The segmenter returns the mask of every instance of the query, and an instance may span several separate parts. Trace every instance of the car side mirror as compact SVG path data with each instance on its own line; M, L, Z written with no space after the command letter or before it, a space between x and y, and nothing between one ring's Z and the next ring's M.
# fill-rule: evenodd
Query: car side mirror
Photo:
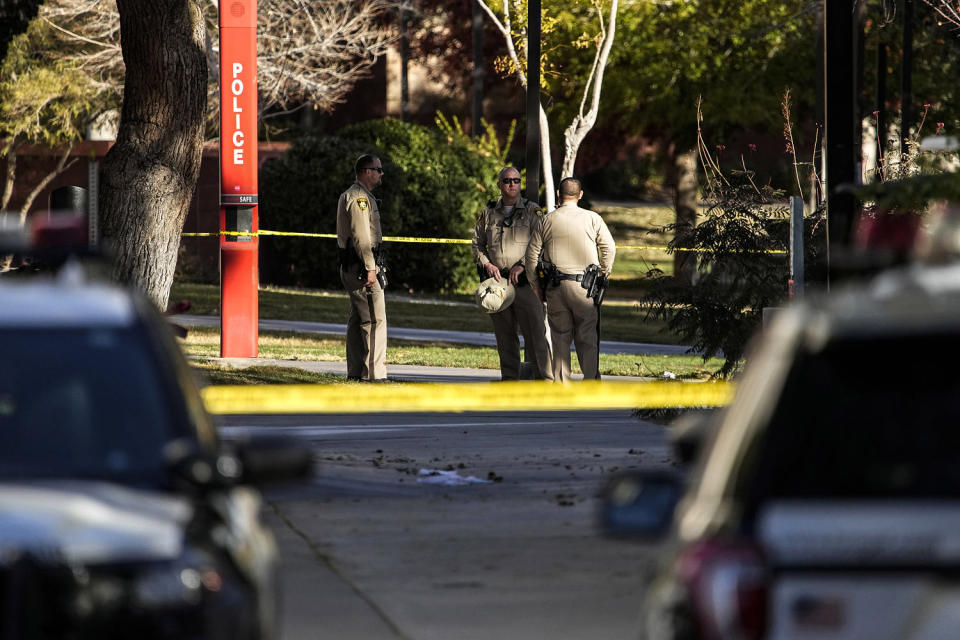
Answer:
M314 466L313 450L292 439L272 436L246 439L232 442L233 453L239 461L241 469L239 482L259 485L303 480L312 474Z
M684 465L689 465L696 461L700 452L712 436L717 420L714 409L707 411L690 411L684 413L670 423L668 437L677 460Z
M163 453L167 468L175 482L181 488L202 493L208 490L220 488L233 484L240 478L242 470L241 462L229 452L214 453L187 438L181 438L167 444Z
M607 535L652 538L658 538L666 534L671 526L675 509L685 491L685 483L679 475L669 472L653 472L628 471L613 476L601 493L600 526Z

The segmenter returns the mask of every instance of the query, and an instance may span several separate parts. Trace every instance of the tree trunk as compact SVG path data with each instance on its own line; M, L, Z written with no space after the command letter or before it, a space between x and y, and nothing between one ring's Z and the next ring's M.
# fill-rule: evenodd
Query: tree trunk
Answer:
M7 152L5 157L6 165L4 188L2 195L0 195L0 211L6 210L11 199L16 175L17 153L19 145L13 145Z
M675 180L673 180L674 192L674 203L676 214L676 247L690 247L688 237L696 224L697 214L697 180L696 176L697 164L697 152L692 149L682 153L676 153L675 149L671 148L670 160L673 165ZM697 253L687 251L675 251L674 256L674 277L684 284L692 285L696 275Z
M101 207L104 237L114 252L113 278L119 282L136 286L161 310L165 309L173 279L182 228L198 178L203 142L207 75L204 22L195 0L117 0L121 29L121 46L126 70L123 106L117 141L105 158L101 191Z

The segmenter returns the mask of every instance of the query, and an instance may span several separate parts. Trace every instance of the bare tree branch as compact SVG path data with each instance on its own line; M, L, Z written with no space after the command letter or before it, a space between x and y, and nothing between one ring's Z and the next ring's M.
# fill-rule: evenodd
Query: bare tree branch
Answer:
M942 17L948 22L960 28L960 3L956 0L924 0L924 2L930 6Z
M612 0L607 26L605 28L599 0L595 0L600 26L600 35L597 49L588 79L585 85L579 111L565 132L565 154L562 170L562 176L572 176L579 147L585 137L595 124L599 110L603 77L616 32L616 20L618 8L618 0ZM590 95L590 108L585 115L583 110Z
M503 36L508 51L508 55L514 66L514 71L522 87L528 88L528 82L522 61L521 57L514 42L514 36L511 29L510 11L509 0L503 0L502 9L505 18L502 22L484 1L478 3ZM555 204L554 181L552 166L552 156L550 146L550 134L549 123L543 107L540 103L539 108L540 138L540 146L542 162L542 170L546 195L546 210L552 210Z
M48 186L51 181L76 162L78 158L74 158L68 162L69 157L74 147L72 144L66 148L59 161L55 169L51 170L34 188L29 194L22 205L20 213L20 222L21 226L25 224L28 213L36 197Z
M600 0L592 0L598 15L599 31L595 56L585 83L578 113L565 131L565 150L561 176L572 176L579 147L585 137L595 124L598 115L603 77L616 33L616 22L619 0L611 0L610 13L605 23ZM479 4L489 19L502 35L506 44L512 69L523 86L527 87L526 65L532 64L521 53L522 48L514 40L522 41L529 34L515 34L511 27L511 0L502 0L502 21L488 3L493 0L488 0ZM540 124L540 143L543 166L544 185L546 189L546 208L551 210L555 204L554 181L550 144L549 123L541 103L539 116Z
M385 53L395 38L383 16L398 0L326 0L320 3L301 0L258 0L258 83L261 118L275 108L288 113L306 104L327 112L343 101L357 80L367 76L375 61ZM119 16L114 0L49 0L40 9L40 16L56 30L58 39L64 44L49 55L76 62L87 71L100 89L115 94L118 104L123 91L124 67L120 46ZM208 98L208 133L215 135L219 107L218 66L219 54L217 0L198 1L207 28Z

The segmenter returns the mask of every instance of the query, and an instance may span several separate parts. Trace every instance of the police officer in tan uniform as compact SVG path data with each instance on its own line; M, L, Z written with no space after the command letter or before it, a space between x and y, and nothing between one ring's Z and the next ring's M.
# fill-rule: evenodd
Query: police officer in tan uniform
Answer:
M505 310L490 314L493 323L503 380L519 380L521 367L518 328L523 336L527 353L532 355L536 362L536 378L553 379L552 359L544 321L543 306L528 284L524 270L523 261L532 226L543 214L538 204L520 197L520 173L515 167L506 167L499 173L498 180L501 196L496 202L490 201L478 217L472 241L473 254L484 275L481 280L491 277L498 281L505 278L516 288L514 300Z
M340 260L340 278L350 298L351 309L347 324L346 347L348 379L369 382L384 382L387 378L385 359L386 355L387 326L383 290L378 279L379 268L376 259L382 240L380 217L377 201L371 190L381 183L383 171L380 159L372 155L362 155L355 163L356 182L339 197L337 213L337 237Z
M592 264L599 265L603 274L610 275L615 255L615 243L605 223L597 213L577 207L582 194L581 182L569 177L561 181L558 191L560 206L546 216L540 218L534 228L525 255L524 265L535 294L547 302L547 315L552 339L554 380L566 382L570 379L570 342L574 342L584 379L599 379L599 338L598 331L599 311L581 284L582 277L587 267ZM557 269L557 275L544 293L536 284L536 266L541 253L544 264Z

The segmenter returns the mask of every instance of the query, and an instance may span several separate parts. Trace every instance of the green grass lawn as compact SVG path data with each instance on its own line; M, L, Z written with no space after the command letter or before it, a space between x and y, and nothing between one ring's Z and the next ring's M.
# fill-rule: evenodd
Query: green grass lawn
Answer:
M673 207L652 205L635 207L599 206L594 208L603 218L618 245L628 245L648 247L664 247L671 239L671 235L662 231L663 226L676 222ZM647 290L646 274L652 269L657 268L668 274L673 273L673 255L660 248L618 249L607 297L638 301L643 297Z
M394 364L466 368L499 369L499 362L496 350L491 347L458 345L445 343L396 340L390 339L387 350L387 364ZM722 365L722 359L710 359L706 362L698 356L639 356L624 354L600 354L600 373L609 376L629 375L661 378L668 371L680 378L699 379L708 377ZM260 331L258 349L261 358L291 361L345 361L344 337L315 335L290 332ZM197 366L202 365L202 374L216 384L238 384L243 382L223 381L215 363L206 361L219 357L219 332L217 328L193 327L181 343L186 353ZM279 367L256 367L264 371L247 373L248 376L258 376L262 383L314 381L310 378L316 376L318 381L327 381L330 376L294 369L288 379ZM571 365L575 373L581 372L574 352ZM243 376L225 367L230 376ZM335 377L338 382L343 382L343 378Z
M312 372L302 369L278 366L254 366L243 368L219 365L215 363L198 360L192 360L191 365L199 376L204 384L211 385L284 384L356 384L340 376Z
M471 303L467 303L468 295L433 301L392 294L388 290L387 317L389 326L409 328L493 332L490 318ZM277 319L297 321L326 322L344 324L349 314L349 302L345 293L325 291L264 287L259 291L259 313L261 319ZM677 338L666 330L663 321L646 320L643 312L634 301L607 299L602 308L602 336L604 340L677 344ZM175 283L170 296L171 304L185 299L191 302L190 314L219 315L219 288L215 285L184 283ZM464 304L444 304L457 301Z

